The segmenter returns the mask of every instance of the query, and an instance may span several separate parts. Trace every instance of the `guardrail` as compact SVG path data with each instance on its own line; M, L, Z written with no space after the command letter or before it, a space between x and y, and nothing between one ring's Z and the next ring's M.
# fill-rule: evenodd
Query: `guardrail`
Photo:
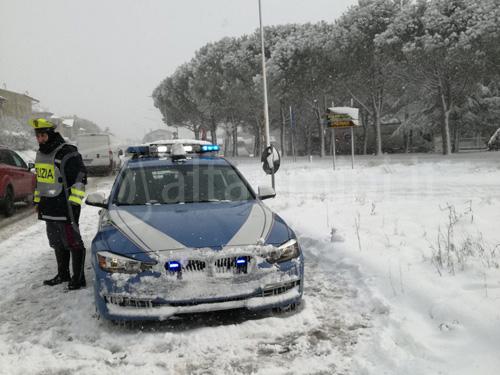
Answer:
M484 137L475 137L471 138L461 138L459 142L459 151L468 151L485 150L487 149L487 145L488 139Z

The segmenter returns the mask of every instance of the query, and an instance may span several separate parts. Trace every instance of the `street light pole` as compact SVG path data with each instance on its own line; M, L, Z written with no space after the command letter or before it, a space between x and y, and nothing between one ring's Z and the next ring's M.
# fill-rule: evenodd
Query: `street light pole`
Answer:
M261 41L262 63L263 86L264 96L264 106L265 124L265 128L266 146L269 147L270 145L269 121L268 103L267 86L266 70L265 57L264 34L263 26L262 21L261 0L259 0L259 13L260 29Z
M258 1L259 7L259 18L260 26L261 44L262 66L263 83L264 101L265 128L266 148L269 148L271 145L270 139L269 122L268 101L267 84L267 79L265 57L264 32L262 21L262 13L261 0ZM272 179L272 186L274 190L275 184L274 159L274 152L275 151L271 150L272 153L273 167L271 175Z

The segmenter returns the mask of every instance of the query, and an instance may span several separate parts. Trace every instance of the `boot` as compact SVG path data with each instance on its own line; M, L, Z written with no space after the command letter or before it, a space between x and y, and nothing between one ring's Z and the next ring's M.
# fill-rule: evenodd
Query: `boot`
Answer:
M60 284L64 282L70 281L70 277L69 274L65 275L64 274L62 275L58 274L53 278L48 280L44 280L43 283L45 285L52 286Z
M54 248L57 263L58 273L64 280L60 282L71 280L70 279L69 265L70 259L70 252L66 249L62 247L56 247L58 248Z
M71 278L71 279L68 284L68 290L78 290L78 289L86 287L86 281L84 276L80 278L80 280L75 279L75 277Z
M85 249L82 242L78 241L76 246L71 247L71 252L73 275L68 285L68 290L76 290L86 286L84 271L85 259Z

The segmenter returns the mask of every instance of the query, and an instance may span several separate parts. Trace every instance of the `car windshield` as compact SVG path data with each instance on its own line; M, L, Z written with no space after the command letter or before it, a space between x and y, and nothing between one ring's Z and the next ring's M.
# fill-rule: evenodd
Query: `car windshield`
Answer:
M255 199L245 183L231 166L213 165L180 165L147 167L126 169L123 173L114 201L118 205L138 205L173 204L203 202L238 201Z

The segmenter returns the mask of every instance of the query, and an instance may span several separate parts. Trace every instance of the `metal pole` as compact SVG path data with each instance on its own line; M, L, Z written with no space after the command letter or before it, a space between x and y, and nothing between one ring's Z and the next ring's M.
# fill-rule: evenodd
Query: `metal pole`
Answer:
M335 132L335 128L332 128L332 141L333 153L332 151L333 159L333 170L336 170L336 145Z
M264 98L264 106L265 124L265 128L266 146L269 147L270 145L269 122L268 103L267 86L266 67L265 56L264 33L262 21L261 0L259 0L259 19L260 25L261 43L262 65L263 84Z
M261 40L262 69L263 80L264 102L265 127L266 147L268 147L272 144L270 143L269 120L268 106L267 83L265 57L264 33L262 21L261 0L258 1L259 7L259 17ZM274 167L272 170L272 184L273 190L275 187ZM274 164L274 152L273 155L273 162Z
M291 135L292 151L293 161L296 162L295 148L294 139L294 132L293 115L292 106L289 106L290 120Z
M354 129L353 131L354 127L352 125L351 127L351 155L352 169L354 169ZM351 98L351 107L355 106L354 105L354 100L355 99Z
M352 169L354 169L354 129L353 131L354 127L352 125L351 127L351 155Z

